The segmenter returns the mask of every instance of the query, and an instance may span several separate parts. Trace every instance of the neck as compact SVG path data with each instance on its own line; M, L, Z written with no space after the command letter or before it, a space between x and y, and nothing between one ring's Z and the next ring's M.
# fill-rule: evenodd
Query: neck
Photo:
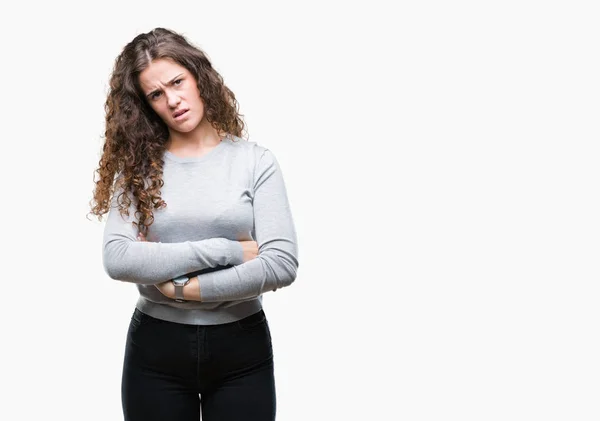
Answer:
M170 130L169 138L166 144L166 149L170 151L192 156L203 153L213 148L219 144L224 136L225 135L219 133L213 126L204 119L193 131L185 133L178 132Z

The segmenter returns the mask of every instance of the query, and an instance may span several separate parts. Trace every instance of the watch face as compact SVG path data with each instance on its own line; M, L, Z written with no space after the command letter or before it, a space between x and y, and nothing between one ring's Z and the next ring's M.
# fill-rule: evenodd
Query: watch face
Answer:
M189 278L185 276L184 277L180 277L173 279L173 283L177 285L185 285L189 282Z

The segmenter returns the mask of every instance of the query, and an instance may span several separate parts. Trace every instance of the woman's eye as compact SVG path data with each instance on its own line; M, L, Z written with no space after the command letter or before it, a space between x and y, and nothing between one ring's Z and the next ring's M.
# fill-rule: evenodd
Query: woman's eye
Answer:
M160 92L156 92L151 95L151 99L156 99L157 97L158 94L159 96Z
M173 82L177 85L181 84L179 83L182 82L182 79L177 79L177 80Z

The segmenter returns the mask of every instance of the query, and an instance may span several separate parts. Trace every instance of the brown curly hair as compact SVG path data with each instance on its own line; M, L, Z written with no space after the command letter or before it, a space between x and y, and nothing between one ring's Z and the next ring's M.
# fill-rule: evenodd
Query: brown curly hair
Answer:
M102 215L109 211L113 195L117 190L122 191L117 198L120 213L128 215L132 196L136 201L137 226L140 232L146 234L149 226L153 223L153 210L167 205L160 197L164 161L162 160L169 134L168 127L147 102L140 85L139 76L153 60L167 58L186 68L195 77L205 110L204 118L222 135L227 134L243 137L245 126L240 114L238 103L232 91L226 87L221 76L212 66L206 54L180 34L164 28L155 28L149 32L138 35L127 45L116 59L110 82L108 95L105 104L105 140L98 169L94 172L95 185L90 213L102 220Z

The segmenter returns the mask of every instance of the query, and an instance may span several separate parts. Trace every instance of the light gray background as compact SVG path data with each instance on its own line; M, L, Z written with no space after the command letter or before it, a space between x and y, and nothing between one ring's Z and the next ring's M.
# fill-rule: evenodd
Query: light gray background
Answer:
M300 266L297 281L290 288L263 296L274 340L279 420L502 420L599 420L600 367L598 259L600 203L598 199L599 17L593 1L520 1L493 2L457 1L384 2L106 1L100 3L34 2L3 6L1 31L2 207L3 236L0 371L3 394L0 419L121 420L120 381L125 334L138 293L133 285L110 280L101 266L102 223L85 219L91 197L93 172L99 160L108 77L117 54L136 35L160 25L181 32L205 50L239 101L252 140L272 149L282 166L299 238Z

